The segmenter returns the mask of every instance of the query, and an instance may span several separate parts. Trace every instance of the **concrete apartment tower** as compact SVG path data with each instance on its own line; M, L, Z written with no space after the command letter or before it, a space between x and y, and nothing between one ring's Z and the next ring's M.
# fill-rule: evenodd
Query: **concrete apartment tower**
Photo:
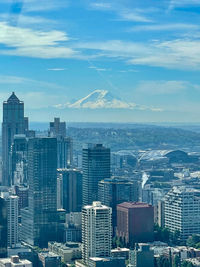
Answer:
M7 243L8 247L12 248L16 247L19 241L19 233L18 214L18 203L19 199L18 196L11 195L7 192L3 192L2 191L1 196L5 201L6 202L7 216Z
M112 208L102 205L101 202L93 202L93 205L84 206L82 210L82 245L83 243L82 250L82 257L83 263L88 267L88 262L90 257L109 257L111 253L112 229L112 225L111 221L112 215Z
M200 234L200 190L187 187L180 186L178 187L173 187L166 195L164 199L164 222L165 226L172 232L178 231L180 234L180 240L184 241L193 234Z

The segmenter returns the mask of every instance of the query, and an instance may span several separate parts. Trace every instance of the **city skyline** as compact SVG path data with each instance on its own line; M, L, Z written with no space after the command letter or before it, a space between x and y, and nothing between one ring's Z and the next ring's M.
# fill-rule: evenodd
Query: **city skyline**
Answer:
M200 4L197 0L140 1L120 0L70 1L44 1L39 4L36 0L12 1L0 0L0 58L1 62L0 89L0 100L6 100L13 90L17 96L26 103L26 113L32 121L49 121L54 115L66 121L135 122L199 122L199 109L198 100L200 96L200 87L198 71L200 66L199 47L199 19L198 15ZM86 107L73 107L74 103L85 98L96 90L107 91L110 95L105 98L102 105L96 107L96 102L93 97ZM115 104L108 106L111 94Z

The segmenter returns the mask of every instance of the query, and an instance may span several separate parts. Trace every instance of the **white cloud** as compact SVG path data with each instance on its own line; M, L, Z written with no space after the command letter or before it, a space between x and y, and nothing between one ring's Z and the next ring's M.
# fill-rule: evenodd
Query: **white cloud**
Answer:
M36 80L24 77L13 76L5 75L0 75L0 84L9 84L13 86L14 85L20 85L18 84L28 85L28 84L37 88L41 88L56 89L64 89L63 87L58 85L54 83L45 82L45 81Z
M43 31L35 30L27 28L17 27L11 26L4 22L0 22L0 43L11 49L4 49L0 50L0 54L11 55L22 56L42 58L70 58L76 56L76 52L71 48L65 46L66 41L70 40L66 33L59 31L54 30L52 31Z
M169 5L169 9L173 9L177 7L192 6L200 6L200 1L198 0L170 0Z
M56 24L56 21L54 20L49 19L39 16L29 16L21 14L20 15L16 14L12 14L4 13L5 14L0 14L0 20L3 22L8 21L13 25L23 26L27 26L32 25L30 26L39 25L39 26L43 25L47 26L51 24Z
M126 10L125 10L119 13L120 15L121 20L127 21L142 22L151 22L153 21L142 14L137 12L133 10L134 11Z
M158 95L166 95L180 93L186 91L190 86L191 88L191 84L186 81L179 81L173 80L171 81L144 81L140 82L136 89L136 91L143 94Z
M193 70L200 69L200 40L197 40L186 38L182 39L178 39L167 41L159 41L157 40L144 43L130 42L126 42L118 40L114 40L102 42L77 43L76 47L80 49L86 49L93 50L97 58L98 57L109 57L118 58L124 60L131 65L141 65L161 67L176 69L188 69Z
M110 3L100 2L93 2L95 3L91 3L90 6L92 8L100 10L105 10L113 8L112 7Z
M114 12L117 16L118 18L116 19L123 21L143 22L152 22L152 20L151 19L146 17L147 16L143 14L146 13L146 10L144 10L136 8L131 9L126 7L126 6L123 2L123 4L115 2L111 4L110 2L94 2L89 4L90 8L105 11L110 11Z
M67 69L64 68L50 68L46 70L50 71L63 71Z
M198 25L190 24L179 23L176 23L172 24L161 24L145 25L141 25L135 26L131 28L130 27L130 31L174 31L181 30L179 31L192 30L198 30L199 28L199 26Z

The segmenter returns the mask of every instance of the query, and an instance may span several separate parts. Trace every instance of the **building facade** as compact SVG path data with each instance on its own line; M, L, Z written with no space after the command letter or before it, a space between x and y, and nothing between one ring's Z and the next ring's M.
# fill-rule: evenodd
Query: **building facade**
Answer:
M111 253L112 230L112 222L111 224L112 216L112 208L102 205L101 202L93 202L93 205L84 206L82 210L82 257L83 263L88 266L89 258L92 257L109 257Z
M58 196L60 199L60 206L62 206L62 208L66 210L66 213L75 212L81 212L82 206L82 173L80 170L76 169L58 169L58 184L61 188L58 188Z
M6 203L5 199L4 199L0 197L0 219L1 217L0 224L0 258L6 258L7 256L7 212Z
M135 181L129 180L123 177L113 177L109 179L105 179L99 182L98 187L98 200L103 204L112 208L112 222L114 232L117 225L117 205L124 202L134 201L138 201L139 195L139 187L137 182Z
M73 143L72 138L68 137L66 137L66 123L64 122L60 122L60 118L54 118L54 122L50 122L50 129L49 133L50 137L54 137L57 138L57 168L61 169L62 168L68 168L72 167L73 163Z
M3 112L2 133L2 181L3 185L9 186L11 185L10 168L10 157L11 147L14 137L14 135L19 134L25 134L28 129L28 119L24 117L24 103L18 99L14 92L13 92L11 96L7 99L9 100L3 102Z
M185 187L179 186L181 187L173 187L166 195L164 199L164 221L165 227L167 227L170 231L175 232L179 232L181 240L185 240L193 234L200 234L200 190Z
M98 182L106 178L110 178L110 148L105 148L102 144L90 145L92 144L88 145L84 149L83 147L82 156L83 178L83 205L91 205L93 201L97 201L98 199Z
M20 185L27 184L28 175L27 171L28 159L28 138L27 140L26 135L23 134L19 135L19 134L14 136L13 142L11 146L10 159L10 176L12 180L12 185Z
M22 218L22 237L23 241L35 246L43 247L47 247L49 241L57 241L57 222L58 220L57 203L57 142L56 138L34 138L29 140L28 145L28 162L29 160L28 169L29 195L28 200L29 204L28 208L21 210Z
M119 204L117 207L117 236L122 238L126 243L132 244L138 242L148 242L153 241L154 233L154 208L150 204L137 202L126 202Z
M154 267L154 251L150 249L150 246L146 244L141 244L143 243L139 244L139 248L138 245L135 250L130 251L129 256L129 263L128 267L146 267L146 266L150 267Z
M10 196L8 192L2 192L1 195L4 199L6 203L7 215L7 246L11 248L12 248L16 247L19 241L19 232L18 213L18 203L19 199L17 196L11 195Z

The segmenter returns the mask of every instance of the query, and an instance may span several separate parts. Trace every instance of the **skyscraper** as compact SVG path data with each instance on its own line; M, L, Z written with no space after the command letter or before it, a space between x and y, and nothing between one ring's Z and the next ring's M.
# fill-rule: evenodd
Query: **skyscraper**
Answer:
M10 175L12 183L12 185L18 185L27 184L27 173L28 157L27 152L28 140L25 135L15 135L14 138L13 142L11 146L10 159L11 164L10 165Z
M110 150L109 148L105 148L102 144L98 144L94 145L90 144L85 148L83 148L82 156L83 176L83 205L93 204L92 203L92 202L98 200L98 182L106 178L110 178Z
M7 214L6 203L5 199L4 199L0 197L0 219L1 217L0 224L0 258L6 258L7 256Z
M21 210L22 218L22 239L26 242L36 246L45 247L47 246L48 241L53 241L57 240L57 223L58 219L57 208L57 194L56 190L57 186L57 142L56 138L34 138L29 140L28 145L28 171L29 193L29 205L28 209Z
M14 92L13 92L11 96L8 99L8 100L3 103L3 113L2 134L2 183L7 186L11 185L11 178L9 174L10 167L9 164L9 157L11 149L11 147L14 137L15 134L25 134L26 130L28 130L28 119L24 117L24 103L18 99Z
M6 203L7 215L7 243L8 247L16 247L17 244L19 240L19 233L18 214L18 197L13 195L9 195L9 193L7 192L2 192L1 195L2 199L3 197Z
M59 136L66 137L66 123L64 122L60 122L60 118L54 118L54 122L50 122L50 136L53 137L57 137Z
M64 122L60 122L60 118L54 118L54 122L50 122L50 128L49 133L50 137L54 137L57 138L57 168L68 168L72 166L73 162L73 145L72 138L68 137L66 137L66 123Z
M59 197L61 197L62 208L66 210L67 213L74 212L81 212L82 206L82 172L76 169L58 169L58 179L60 187L58 190L60 192Z
M102 205L101 202L93 202L93 205L84 206L82 210L82 259L84 264L88 267L88 261L90 257L109 257L111 252L112 229L111 219L112 213L112 208Z
M134 201L138 201L139 195L139 186L137 181L133 181L128 179L124 177L111 177L113 178L105 179L99 182L98 187L98 200L103 204L112 208L112 222L114 232L117 225L117 205L124 202Z

